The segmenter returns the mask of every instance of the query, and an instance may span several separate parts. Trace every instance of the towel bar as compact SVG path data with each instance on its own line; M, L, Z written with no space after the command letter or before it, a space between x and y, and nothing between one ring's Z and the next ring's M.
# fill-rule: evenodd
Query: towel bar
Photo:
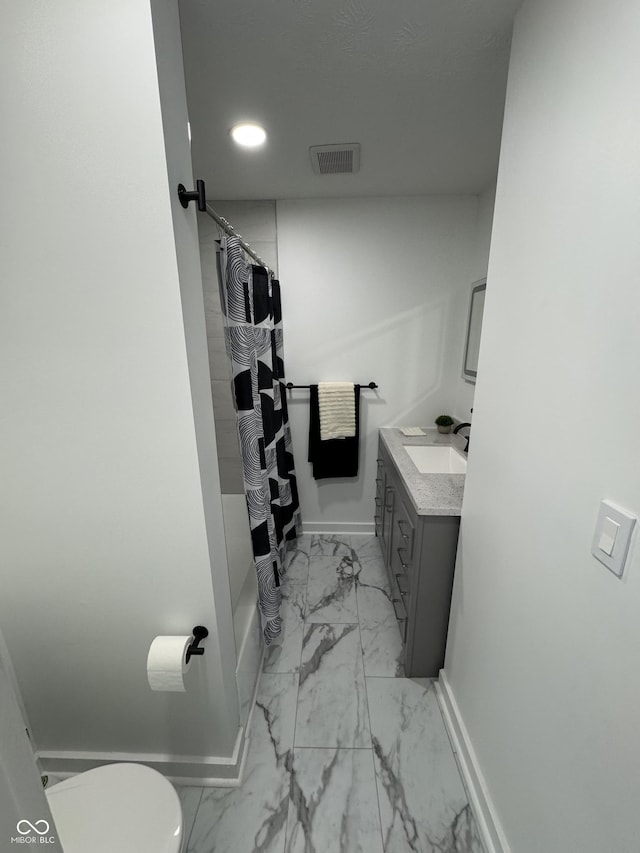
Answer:
M287 390L296 389L308 389L312 386L308 385L297 385L287 381L286 386ZM367 388L372 389L377 389L379 386L374 382L370 382L368 383L360 385L361 389Z

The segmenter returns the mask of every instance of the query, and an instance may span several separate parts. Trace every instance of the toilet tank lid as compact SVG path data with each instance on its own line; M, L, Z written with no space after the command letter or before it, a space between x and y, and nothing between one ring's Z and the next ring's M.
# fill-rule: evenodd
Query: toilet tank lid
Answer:
M59 838L66 853L154 853L179 853L183 830L182 811L177 793L169 781L156 771L143 765L130 763L119 763L99 767L69 778L45 790Z

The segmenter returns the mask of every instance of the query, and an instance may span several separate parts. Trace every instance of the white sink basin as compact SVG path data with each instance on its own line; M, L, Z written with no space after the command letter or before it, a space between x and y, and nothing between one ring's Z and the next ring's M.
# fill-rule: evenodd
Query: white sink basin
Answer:
M420 473L436 473L465 474L467 467L467 460L461 453L451 446L426 446L404 445L405 450Z

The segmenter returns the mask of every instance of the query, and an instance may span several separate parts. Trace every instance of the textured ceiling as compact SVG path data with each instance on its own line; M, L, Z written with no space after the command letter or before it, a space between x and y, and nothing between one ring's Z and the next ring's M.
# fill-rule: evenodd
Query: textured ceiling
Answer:
M244 199L482 192L496 175L512 21L520 0L225 0L181 0L180 9L195 175L206 179L209 198ZM359 141L362 146L360 172L354 175L315 175L310 164L308 146ZM240 151L231 142L228 131L235 122L250 119L264 124L268 134L267 146L257 152Z

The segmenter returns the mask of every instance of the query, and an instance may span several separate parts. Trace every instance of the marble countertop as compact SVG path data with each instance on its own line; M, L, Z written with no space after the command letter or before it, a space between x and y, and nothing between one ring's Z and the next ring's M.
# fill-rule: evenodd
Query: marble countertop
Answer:
M465 436L449 434L443 435L435 429L423 428L426 434L422 436L409 437L402 434L399 428L389 427L379 429L380 437L394 464L412 501L414 509L418 515L445 515L459 516L461 512L465 478L465 474L423 474L419 472L402 445L429 445L452 446L462 451L466 443Z

